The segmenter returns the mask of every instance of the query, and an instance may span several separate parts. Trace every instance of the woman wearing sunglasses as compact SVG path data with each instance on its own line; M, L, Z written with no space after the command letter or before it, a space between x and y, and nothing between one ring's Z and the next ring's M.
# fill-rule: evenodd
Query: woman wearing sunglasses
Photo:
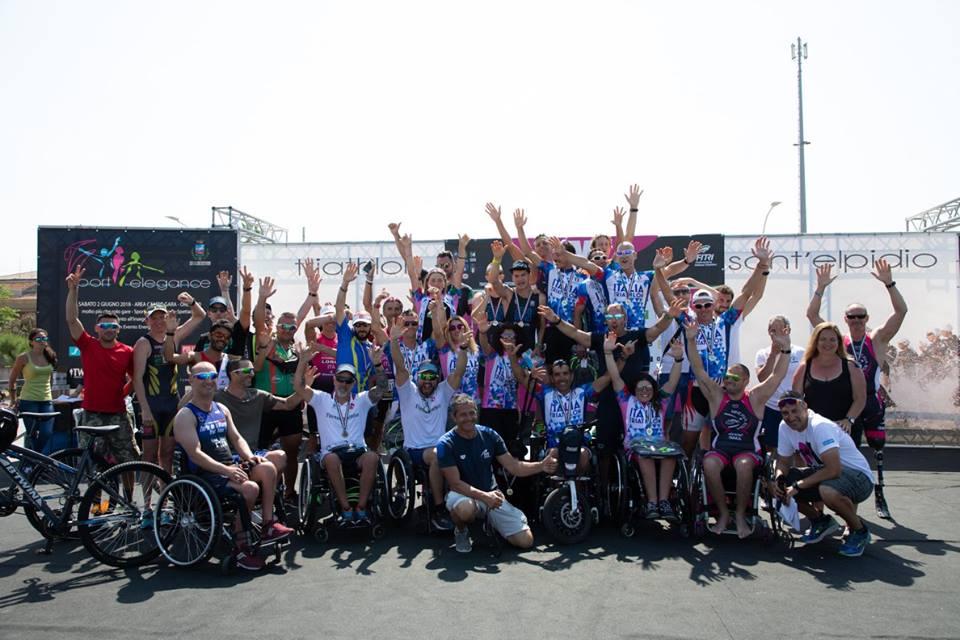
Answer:
M454 390L467 394L477 402L481 401L478 383L478 376L480 365L480 352L471 330L462 317L455 316L447 320L444 307L440 304L435 312L434 341L438 349L441 371L448 380L462 357L466 357L466 365L458 386Z
M25 412L50 413L54 411L52 400L51 377L57 365L57 354L49 345L49 338L45 329L35 328L28 334L29 350L19 355L16 359L10 373L9 382L10 401L12 406ZM54 419L23 416L25 431L25 447L46 454L70 446L69 433L54 434ZM22 374L24 381L22 389L17 394L17 382Z
M738 363L728 367L719 383L708 374L697 348L699 324L691 319L684 324L691 367L709 406L710 430L704 429L701 433L701 448L705 453L703 459L704 475L708 489L718 511L716 523L710 530L718 534L725 533L730 522L730 514L720 473L730 465L736 470L736 508L735 515L736 531L739 538L747 538L752 532L752 525L746 520L746 512L749 507L755 469L762 464L760 437L760 419L766 403L776 391L788 368L791 351L788 333L781 333L772 337L773 343L778 347L774 369L767 379L747 391L750 374L746 366Z

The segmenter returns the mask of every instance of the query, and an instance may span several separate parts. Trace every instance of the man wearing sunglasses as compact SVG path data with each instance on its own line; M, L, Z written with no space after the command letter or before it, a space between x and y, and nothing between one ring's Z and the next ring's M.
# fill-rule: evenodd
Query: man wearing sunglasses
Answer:
M717 522L709 529L718 535L726 532L730 519L721 473L725 467L732 466L736 473L736 508L735 515L736 531L739 538L747 538L752 532L752 526L746 519L756 468L762 464L760 438L760 416L768 399L774 394L786 374L791 354L789 335L785 332L771 337L777 347L776 360L773 371L767 379L747 391L750 375L746 366L738 363L730 365L719 383L709 375L697 348L697 339L700 328L696 321L688 320L684 327L691 368L709 407L710 428L702 431L700 441L701 448L704 452L703 467L707 487L718 510Z
M371 330L372 320L367 312L357 312L349 322L346 315L346 297L350 283L356 279L360 266L351 261L345 268L335 304L335 318L337 330L337 365L350 364L355 372L356 380L355 393L371 389L373 365L376 361L371 358L372 334Z
M242 281L241 301L239 315L235 315L230 298L230 285L233 278L225 271L217 275L221 293L209 300L206 314L210 322L211 327L225 323L230 326L230 334L227 344L220 350L225 353L239 357L251 357L253 352L251 326L252 298L251 293L255 277L243 267L240 272ZM193 349L198 353L206 350L210 342L210 333L205 333L200 335Z
M294 389L284 397L252 386L255 374L253 363L249 359L230 360L225 367L230 381L225 389L218 390L213 399L230 410L231 417L239 433L248 444L255 449L255 453L273 463L279 473L286 473L289 457L292 455L296 466L297 453L284 450L268 451L272 439L263 446L263 432L272 430L276 413L281 412L291 412L300 406L302 399ZM296 475L289 479L285 475L285 481L288 491L295 484ZM297 432L297 445L299 445L302 422L302 418L300 428Z
M174 437L187 454L187 472L200 474L222 496L229 488L243 496L248 509L252 510L260 495L263 522L261 541L282 539L294 531L275 520L273 511L274 499L279 474L275 466L268 459L254 453L235 425L230 410L215 401L218 373L211 363L200 362L191 368L190 383L193 392L190 402L178 412L175 420ZM245 570L261 570L265 563L250 546L247 536L242 533L241 519L237 518L237 565Z
M784 501L796 500L799 511L811 520L811 528L802 536L805 543L814 544L839 531L839 526L833 517L822 512L825 504L846 522L849 534L839 550L840 555L851 557L861 556L870 539L870 534L865 523L857 514L857 504L867 500L874 488L872 469L849 435L835 423L808 409L801 392L790 390L783 395L778 403L783 420L779 426L779 437L774 479L769 482L770 491ZM793 467L799 457L803 466Z
M346 525L368 523L367 507L376 476L376 465L380 464L378 452L368 450L364 436L370 409L377 405L386 386L386 380L382 367L382 348L374 346L371 353L375 366L374 385L370 390L354 394L357 383L356 371L350 363L342 363L337 366L334 377L334 390L332 394L311 388L317 371L307 365L317 351L317 345L310 345L304 352L294 378L297 391L314 410L317 416L321 466L325 471L341 508L341 522ZM344 465L358 467L360 476L360 492L355 512L348 499L343 472Z
M98 442L98 446L104 444L117 463L137 460L140 454L126 407L124 388L128 379L133 379L133 348L117 340L120 329L118 315L104 311L97 318L95 327L96 339L86 332L79 319L78 290L85 271L81 266L66 277L67 290L65 313L67 325L72 339L80 350L82 367L85 373L82 424L89 426L121 425L120 429L113 431ZM90 436L82 432L78 437L80 446L87 446Z
M201 351L192 351L185 353L177 353L174 330L176 325L176 317L172 314L167 314L168 322L164 345L164 357L166 362L184 366L192 366L198 363L203 362L212 364L218 372L218 388L226 388L229 381L226 371L226 365L229 359L225 352L229 345L232 335L232 325L226 320L219 320L212 325L206 347ZM187 401L191 398L189 392L182 401Z
M603 281L603 272L581 280L577 286L577 300L574 311L574 325L591 333L602 333L606 331L605 315L608 302L606 288ZM595 249L590 252L588 259L603 269L607 267L610 261L602 251Z
M414 373L416 383L411 380L410 373L401 350L401 338L408 331L401 319L391 328L390 345L400 408L400 415L404 438L404 444L414 464L428 468L428 474L434 506L432 524L437 530L445 531L453 528L444 506L443 478L437 461L436 444L446 431L450 400L460 385L469 358L461 342L451 346L457 352L457 361L453 371L444 382L439 380L439 368L432 362L423 362Z
M889 295L893 312L881 325L872 330L868 330L869 315L865 306L859 303L850 304L844 312L849 334L843 337L845 349L858 364L864 374L867 387L866 403L863 410L851 426L851 435L858 448L865 433L869 445L874 449L877 462L878 478L875 494L877 512L883 519L890 516L883 492L883 451L885 443L885 408L881 393L881 371L887 362L889 344L902 325L908 310L907 305L893 278L891 265L884 259L877 259L871 275L883 284ZM818 283L807 309L807 317L815 327L824 321L820 314L821 302L826 288L837 278L832 275L832 264L817 266Z
M535 344L538 332L542 332L541 324L537 309L543 302L543 295L532 287L532 268L530 262L525 259L519 259L514 261L510 269L512 283L504 285L498 281L493 283L495 291L500 298L504 323L511 323L524 333L526 344Z

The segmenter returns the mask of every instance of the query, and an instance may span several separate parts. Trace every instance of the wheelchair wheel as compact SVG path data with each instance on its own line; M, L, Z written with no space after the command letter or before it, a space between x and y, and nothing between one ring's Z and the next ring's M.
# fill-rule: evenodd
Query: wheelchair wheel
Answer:
M555 489L549 494L544 503L542 517L544 526L548 533L557 541L563 544L573 544L583 541L590 532L593 525L590 507L585 492L578 491L577 498L577 508L573 509L569 485L565 485Z
M677 465L675 473L675 483L676 501L679 513L677 515L682 528L686 527L687 531L692 526L694 519L694 515L691 502L691 489L688 475L686 470L686 466L681 460Z
M378 458L376 465L376 474L374 486L372 490L372 494L369 498L369 502L371 510L374 514L376 521L383 520L389 512L389 493L387 490L387 479L384 467Z
M79 501L88 486L86 481L82 479L77 488L76 492L70 495L70 488L76 477L77 473L57 468L42 466L35 466L28 477L29 481L43 500L54 512L57 516L61 515L69 499L72 503L71 510L76 509ZM55 535L49 529L49 525L43 513L39 511L31 504L24 504L24 512L29 522L40 534L49 539ZM77 469L84 452L82 448L70 448L51 453L49 457ZM60 539L78 540L79 536L74 528L76 520L75 514L71 519L71 527L69 531L58 534Z
M606 505L614 522L623 523L626 519L625 515L626 507L627 485L627 464L625 455L622 450L618 450L616 454L610 458L607 482L605 489Z
M297 528L303 533L312 531L316 525L316 514L317 510L314 504L315 497L312 492L312 488L314 483L313 470L313 464L309 457L302 462L299 480L299 491L297 497Z
M193 476L184 476L170 483L161 493L155 511L155 521L157 525L154 530L156 544L165 558L177 566L189 566L205 561L210 557L221 537L223 522L222 508L213 488L204 479ZM164 517L170 517L170 523L164 524Z
M151 529L155 529L154 522L144 518L144 513L151 511L150 502L156 498L160 488L172 481L168 473L159 466L149 463L133 461L115 465L92 480L78 507L78 531L83 545L94 558L107 565L118 567L138 566L153 560L161 553ZM94 503L98 505L99 513L92 515Z
M413 512L415 501L415 481L413 475L412 462L407 452L401 448L390 457L387 467L386 476L387 512L394 521L401 522L407 520Z

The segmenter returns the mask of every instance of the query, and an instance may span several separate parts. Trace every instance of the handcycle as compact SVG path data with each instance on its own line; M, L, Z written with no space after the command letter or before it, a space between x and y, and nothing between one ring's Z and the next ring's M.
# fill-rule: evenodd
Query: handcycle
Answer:
M19 415L8 409L0 409L0 468L13 482L15 487L0 495L0 515L9 515L19 506L23 507L29 521L47 540L41 553L50 554L55 541L77 537L92 556L104 564L117 567L137 566L153 560L160 552L144 524L144 513L149 511L153 493L170 481L170 476L159 466L144 462L134 461L113 465L96 450L97 439L119 429L121 425L99 426L77 425L74 431L92 436L86 448L64 450L48 456L14 444L19 424ZM27 477L13 462L17 460L32 467Z

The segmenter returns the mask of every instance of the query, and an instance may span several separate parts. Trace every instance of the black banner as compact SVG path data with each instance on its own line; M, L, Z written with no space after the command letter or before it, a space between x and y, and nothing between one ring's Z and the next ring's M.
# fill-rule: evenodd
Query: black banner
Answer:
M86 269L79 288L80 320L88 332L93 334L96 318L102 312L117 313L121 326L119 340L131 345L146 332L145 312L155 304L176 308L181 322L189 317L190 310L176 300L178 294L186 290L206 307L210 298L219 295L218 272L224 269L235 276L231 289L232 299L236 302L236 278L238 258L238 235L234 229L155 229L38 227L38 280L37 313L38 325L49 332L51 344L60 357L60 368L69 370L73 377L78 377L80 365L79 351L72 342L65 322L66 276L79 265ZM192 345L200 331L183 342ZM205 320L200 330L207 329Z
M695 264L686 270L683 275L710 285L724 284L724 251L723 236L719 234L703 234L690 236L636 236L633 241L638 254L636 265L638 270L651 270L656 249L665 246L670 246L673 250L674 261L683 259L687 244L693 239L703 243ZM492 259L491 243L494 238L472 240L468 246L463 283L475 288L481 288L486 282L485 269ZM589 248L590 238L575 237L566 239L574 245L579 255L587 256ZM514 261L507 252L503 257L505 280L509 281L509 268ZM445 248L456 254L458 247L458 239L445 240Z

